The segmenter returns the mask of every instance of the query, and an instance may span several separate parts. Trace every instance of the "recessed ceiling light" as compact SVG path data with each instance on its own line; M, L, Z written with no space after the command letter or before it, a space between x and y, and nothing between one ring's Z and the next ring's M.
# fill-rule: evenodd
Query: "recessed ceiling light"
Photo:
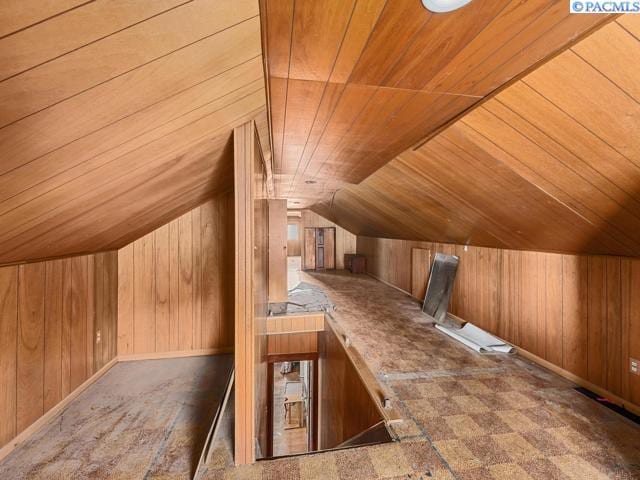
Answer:
M443 13L453 11L462 7L468 4L472 0L422 0L422 3L425 8L432 12L439 13Z
M305 183L308 184L315 184L318 182L314 180L306 180Z

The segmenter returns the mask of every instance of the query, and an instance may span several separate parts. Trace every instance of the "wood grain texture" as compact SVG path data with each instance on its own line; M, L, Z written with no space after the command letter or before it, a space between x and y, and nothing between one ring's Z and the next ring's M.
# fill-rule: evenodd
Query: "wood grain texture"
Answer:
M431 254L430 250L416 248L412 248L411 253L412 257L411 262L411 294L413 297L422 301L425 297L427 284L429 278L431 263Z
M607 16L570 16L565 8L553 1L519 2L507 0L472 3L465 8L443 15L433 14L413 0L300 2L267 0L262 3L263 39L267 61L272 128L275 190L277 195L305 208L321 201L329 201L337 191L349 184L359 183L403 151L433 134L463 112L494 94L503 85L569 45L575 39L610 20Z
M636 54L640 49L639 41L616 19L520 79L465 115L416 149L405 151L357 185L343 185L329 201L317 203L311 209L358 235L452 243L488 247L565 253L634 256L640 254L640 205L637 194L640 183L640 159L637 146L628 140L637 136L638 124L629 119L637 117L637 85L631 64L616 61L617 41ZM554 3L546 11L571 30L576 17ZM518 8L512 3L495 18L504 24L505 32L512 27L505 19L518 17ZM540 30L546 14L541 14L536 21L537 38L542 39ZM637 19L624 19L626 26L637 24ZM532 3L522 8L534 10L540 6Z
M344 254L351 253L356 253L356 236L343 228L321 216L310 210L301 210L300 233L302 237L305 228L335 228L335 268L340 269L344 269ZM307 246L305 241L301 252L302 256L302 265L306 265L305 260L308 251L312 251L312 248ZM304 268L315 268L315 261L313 266Z
M268 336L267 352L269 355L282 354L312 353L318 351L318 332L300 332L298 333L272 334Z
M102 342L115 345L116 307L104 311L98 306L117 302L117 282L108 282L108 288L98 290L97 279L105 274L104 264L115 267L117 260L116 252L99 253L101 261L97 263L93 255L25 264L20 266L0 268L0 337L2 345L0 358L0 445L5 445L63 400L97 371L95 365L102 365L105 360L95 347L94 334L101 330ZM108 350L106 354L107 363L115 357L115 350Z
M336 269L336 229L333 227L324 227L322 228L324 243L323 251L324 253L324 260L323 264L325 269ZM344 262L344 255L343 260Z
M1 38L0 96L4 106L0 120L0 153L9 160L0 167L0 223L2 230L0 264L116 249L127 244L228 189L232 166L231 132L234 126L265 112L258 1L205 0L115 1L100 0L91 2L55 2L57 6L9 1L0 6L0 17L8 35Z
M63 308L63 269L61 260L46 262L45 297L45 337L44 344L45 348L44 379L44 408L45 412L49 410L63 398L61 389L62 385L62 330Z
M287 283L287 204L285 199L274 199L269 201L269 303L286 302L288 298Z
M640 278L638 260L624 257L565 255L539 252L457 246L436 243L367 237L358 238L358 252L367 256L368 273L413 295L416 287L414 277L426 283L423 262L416 262L416 251L456 254L461 258L449 311L516 345L542 359L629 402L638 406L640 377L629 372L629 358L638 354L638 338L632 334L638 331L640 320L640 305L633 293Z
M5 36L23 29L70 10L83 4L85 0L64 0L53 2L42 2L39 0L8 0L3 2L0 11L0 24L2 27L0 30L0 36Z
M227 218L233 214L229 208L230 194L222 194L126 246L118 251L117 279L118 283L118 355L187 351L206 349L229 349L232 345L230 334L233 330L232 307L229 303L229 279L232 273L227 254L233 247Z
M18 267L6 267L0 269L0 386L3 386L0 390L0 446L5 444L17 435L16 418L17 406L16 402L17 390L17 350L18 328Z
M234 249L234 277L235 389L236 393L235 412L234 460L236 464L252 463L256 457L256 444L261 452L267 452L267 378L268 374L266 322L268 311L268 299L269 279L268 275L269 223L269 212L266 168L264 164L264 157L254 122L249 122L234 129L234 230L235 234Z
M43 389L44 379L44 349L45 301L45 263L20 265L18 277L18 327L17 370L17 429L18 433L22 431L41 416L44 412L44 393Z
M383 419L369 392L363 382L357 369L334 332L330 328L318 334L319 352L319 391L320 395L319 404L319 449L325 449L334 448L355 435L365 430Z

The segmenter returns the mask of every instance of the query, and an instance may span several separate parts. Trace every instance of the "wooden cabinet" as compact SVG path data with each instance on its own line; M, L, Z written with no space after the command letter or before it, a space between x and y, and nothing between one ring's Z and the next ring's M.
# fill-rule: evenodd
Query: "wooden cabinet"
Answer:
M304 251L303 270L335 269L336 264L335 249L336 228L332 227L325 227L323 228L305 228L304 237Z

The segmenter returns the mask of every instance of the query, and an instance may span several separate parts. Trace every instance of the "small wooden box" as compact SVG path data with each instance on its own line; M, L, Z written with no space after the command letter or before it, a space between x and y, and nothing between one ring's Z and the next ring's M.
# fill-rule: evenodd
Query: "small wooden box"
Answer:
M349 270L352 273L366 273L366 258L364 255L356 254L345 254L344 257L345 269Z

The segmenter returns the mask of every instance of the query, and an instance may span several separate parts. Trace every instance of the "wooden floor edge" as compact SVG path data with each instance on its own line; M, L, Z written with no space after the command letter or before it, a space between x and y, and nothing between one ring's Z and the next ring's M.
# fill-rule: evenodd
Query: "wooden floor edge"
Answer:
M148 353L138 354L120 355L116 358L120 362L147 360L181 358L200 356L204 356L233 353L233 347L226 347L224 348L216 348L192 350Z
M620 406L637 415L640 415L640 406L639 406L612 393L603 388L592 383L544 359L519 347L516 347L519 355L548 370L578 385L594 392L601 396L606 398L616 405Z
M74 400L90 386L94 383L112 368L118 361L117 357L110 361L57 404L0 449L0 462L14 450L48 422L59 414Z

